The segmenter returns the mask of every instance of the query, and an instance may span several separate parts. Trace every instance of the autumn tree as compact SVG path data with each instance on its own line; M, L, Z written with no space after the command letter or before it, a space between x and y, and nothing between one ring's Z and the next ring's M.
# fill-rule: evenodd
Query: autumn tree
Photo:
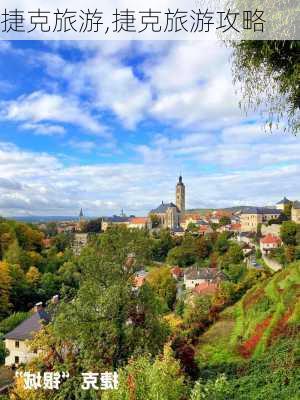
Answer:
M10 298L11 279L9 271L9 265L5 262L0 262L0 319L8 315L11 307Z

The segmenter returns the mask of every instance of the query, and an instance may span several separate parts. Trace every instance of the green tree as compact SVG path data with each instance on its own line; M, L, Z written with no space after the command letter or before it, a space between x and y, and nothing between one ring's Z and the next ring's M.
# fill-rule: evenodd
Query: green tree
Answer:
M167 267L162 267L160 268L153 268L150 272L147 277L147 281L153 290L156 294L162 301L166 305L168 309L172 309L176 298L176 280L172 277L170 269Z
M267 110L266 120L271 128L274 122L278 122L287 118L288 123L287 128L294 133L299 130L300 87L299 83L300 67L299 55L300 41L282 41L272 40L264 41L246 40L232 43L234 49L233 62L234 78L242 86L243 102L244 106L251 109Z
M181 371L179 362L175 359L169 346L166 345L163 356L156 358L153 363L147 356L142 356L135 360L133 360L125 368L120 371L119 389L110 393L104 393L103 400L158 400L179 400L187 397L188 387L185 381L184 375Z
M76 348L80 349L79 359L82 367L91 368L115 368L125 362L130 356L144 353L157 354L160 350L166 339L168 332L167 324L160 319L160 304L151 287L147 283L135 291L133 284L135 271L149 259L145 247L149 246L149 237L145 232L136 230L129 230L122 227L117 227L106 231L94 245L85 249L80 258L80 264L84 266L79 289L74 299L70 301L62 301L54 325L56 337L62 340L73 343Z
M297 239L296 239L299 228L299 227L295 222L291 221L285 221L281 226L280 231L280 235L282 240L285 245L296 245L297 243Z
M229 216L222 216L219 221L219 226L224 226L229 225L231 224L231 220Z

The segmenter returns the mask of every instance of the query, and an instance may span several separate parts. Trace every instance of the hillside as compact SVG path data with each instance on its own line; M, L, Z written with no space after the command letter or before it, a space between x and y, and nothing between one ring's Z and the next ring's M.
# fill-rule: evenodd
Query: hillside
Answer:
M299 345L300 331L300 264L295 263L283 271L279 272L252 288L238 303L224 311L218 321L201 337L197 350L197 359L204 378L213 377L218 373L225 373L231 380L231 384L235 387L237 399L258 399L268 398L293 399L294 394L300 386L299 377L300 373L300 349Z

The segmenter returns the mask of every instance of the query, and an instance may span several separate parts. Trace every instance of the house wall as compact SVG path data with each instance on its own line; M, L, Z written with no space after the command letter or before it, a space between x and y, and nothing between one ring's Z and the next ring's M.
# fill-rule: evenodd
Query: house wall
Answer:
M298 209L292 208L291 218L292 220L293 221L300 224L300 209Z
M241 230L243 232L252 232L256 233L257 231L257 227L259 223L266 223L273 219L275 219L279 216L272 214L243 214L240 216Z
M201 284L206 282L206 280L204 279L192 279L194 280L186 279L184 276L184 283L186 287L186 289L191 289L195 288L196 285Z
M5 359L5 366L10 366L14 365L16 361L15 357L19 357L19 362L20 364L29 362L31 360L35 357L36 357L36 353L31 352L26 344L26 341L22 340L24 341L19 340L19 347L16 347L16 340L6 339L5 342L5 346L9 353L9 354Z

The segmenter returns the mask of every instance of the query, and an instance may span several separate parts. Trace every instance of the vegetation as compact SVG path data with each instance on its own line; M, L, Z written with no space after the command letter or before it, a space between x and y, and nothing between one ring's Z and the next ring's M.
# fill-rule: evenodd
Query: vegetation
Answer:
M229 233L213 233L202 238L190 231L180 238L174 238L167 229L151 234L147 230L129 229L123 226L109 228L106 232L94 235L78 257L73 256L67 235L53 234L50 247L45 248L42 240L39 246L29 237L30 246L24 236L19 244L14 223L6 222L12 229L14 251L4 250L1 262L0 286L2 317L0 332L2 336L28 316L20 299L27 300L27 311L36 300L49 300L53 294L60 293L61 301L52 311L53 319L32 341L32 350L43 350L27 367L32 370L51 371L70 370L70 378L62 382L58 392L41 390L25 391L19 379L10 394L11 399L51 400L64 399L143 399L182 400L209 399L256 399L271 398L295 399L299 370L297 343L299 339L299 287L300 275L298 263L288 265L286 269L272 276L267 270L246 269L242 248ZM175 265L217 268L225 273L226 278L214 293L200 295L184 290L184 286L173 278L170 268ZM80 376L83 371L100 372L118 370L119 386L117 390L108 392L82 390ZM297 249L298 231L288 220L281 227L286 250L291 246ZM136 273L142 270L148 271L145 282L140 286L136 286ZM2 341L0 357L4 362L5 350ZM30 237L31 227L21 231Z
M261 41L248 40L232 43L235 52L233 58L234 64L233 68L235 79L242 88L243 98L243 104L246 109L252 109L267 110L266 120L272 130L272 124L287 120L287 129L294 133L299 132L300 124L299 119L300 97L300 87L299 83L300 67L299 55L300 41L279 41L275 40Z

